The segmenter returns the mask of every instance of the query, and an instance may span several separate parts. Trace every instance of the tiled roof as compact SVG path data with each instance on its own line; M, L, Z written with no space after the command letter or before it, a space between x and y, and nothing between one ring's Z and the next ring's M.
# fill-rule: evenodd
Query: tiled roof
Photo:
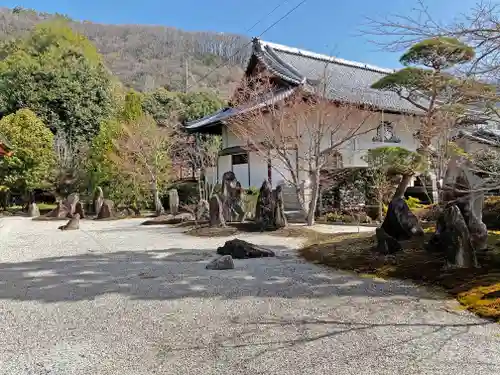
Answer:
M302 82L308 84L311 88L319 82L326 82L326 94L327 98L355 104L365 104L373 106L379 109L407 113L421 113L421 111L406 100L399 97L396 93L372 89L371 85L386 75L394 71L369 65L328 56L255 39L254 44L254 53L267 68L285 80L296 84Z
M234 108L228 107L201 119L189 122L185 126L188 131L196 131L219 124L233 116L255 109L260 108L289 96L296 88L300 87L310 91L315 90L319 82L327 82L326 89L326 98L354 104L368 105L380 110L414 114L419 114L423 112L393 92L372 89L371 85L386 75L394 71L360 63L354 62L281 45L262 41L256 38L253 42L253 55L272 73L290 84L291 88L284 88L257 101L244 106Z
M242 114L256 109L261 108L286 98L292 94L295 88L283 88L274 92L263 95L260 99L242 106L236 107L226 107L213 114L211 114L200 119L189 122L184 125L187 131L196 131L197 129L204 128L219 124L220 122L228 119L234 116Z
M462 136L477 142L480 143L496 147L500 147L500 130L498 129L483 127L485 128L481 128L474 130L461 130L458 135L458 138Z

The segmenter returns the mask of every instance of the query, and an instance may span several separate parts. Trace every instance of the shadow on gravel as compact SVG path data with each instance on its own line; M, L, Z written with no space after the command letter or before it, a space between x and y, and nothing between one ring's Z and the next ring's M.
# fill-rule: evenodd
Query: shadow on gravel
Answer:
M481 327L494 325L494 323L485 320L477 322L449 323L399 323L395 322L387 323L360 323L349 321L343 321L332 319L279 319L250 321L238 319L231 319L231 325L243 327L243 332L238 331L238 338L244 339L246 335L255 337L256 335L261 334L267 330L282 329L289 326L301 331L302 334L297 337L284 340L271 340L254 342L250 340L235 344L233 338L225 342L218 342L220 348L266 347L266 349L258 352L245 360L254 360L262 355L284 349L289 350L294 347L307 344L313 342L360 331L381 330L388 328L405 330L422 328L427 330L401 341L393 342L380 346L377 350L382 351L419 340L425 337L447 330L449 334L444 336L438 351L457 336L468 333L473 327ZM202 350L208 349L203 344L185 347L170 347L169 351ZM321 333L314 332L314 327L322 326ZM481 363L498 366L500 363ZM344 360L353 359L345 356ZM356 353L358 360L360 354ZM309 334L304 333L310 330Z
M119 293L135 299L146 299L160 300L190 297L216 297L231 299L248 296L294 298L318 298L332 296L371 296L375 297L396 295L422 297L423 293L414 286L395 281L386 282L342 273L333 273L321 267L312 266L306 262L293 256L289 249L282 247L271 247L279 255L275 258L243 260L235 260L235 270L215 271L206 270L205 266L214 255L213 251L196 249L190 250L173 248L162 250L131 252L125 251L105 254L89 253L84 255L48 258L28 262L0 264L0 299L27 300L36 300L46 302L89 300L107 293ZM311 267L317 267L317 273L311 272Z

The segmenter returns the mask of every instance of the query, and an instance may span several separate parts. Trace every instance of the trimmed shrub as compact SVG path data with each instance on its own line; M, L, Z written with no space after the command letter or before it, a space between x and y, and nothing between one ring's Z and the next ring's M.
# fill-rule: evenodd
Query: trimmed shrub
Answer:
M500 229L500 196L491 196L486 198L484 203L483 210L483 221L486 225L488 229Z

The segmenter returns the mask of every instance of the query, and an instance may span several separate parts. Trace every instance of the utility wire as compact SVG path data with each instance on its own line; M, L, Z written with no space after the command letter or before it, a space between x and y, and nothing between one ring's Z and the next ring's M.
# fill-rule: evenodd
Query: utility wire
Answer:
M308 0L301 0L298 4L286 13L257 36L258 39L274 27L283 20L305 3ZM226 62L219 65L212 69L206 74L189 87L187 88L189 89L198 84L207 78L211 74L216 70L227 65L228 62ZM280 7L289 0L285 0L277 6L264 17L255 23L251 28L246 31L246 33L250 31L264 19L276 11ZM240 48L233 54L227 59L229 61L252 43L252 40L251 40Z
M282 6L288 2L288 0L283 0L285 1L280 2L276 7L269 12L263 17L256 22L255 24L245 31L245 33L247 33L252 30L263 21L263 20L271 15Z

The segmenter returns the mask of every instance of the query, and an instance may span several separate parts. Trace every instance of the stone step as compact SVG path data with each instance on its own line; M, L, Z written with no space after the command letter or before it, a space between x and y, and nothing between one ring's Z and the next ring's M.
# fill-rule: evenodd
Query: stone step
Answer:
M285 211L285 215L289 223L304 223L306 217L303 211L299 210L295 211L296 210L292 211Z

